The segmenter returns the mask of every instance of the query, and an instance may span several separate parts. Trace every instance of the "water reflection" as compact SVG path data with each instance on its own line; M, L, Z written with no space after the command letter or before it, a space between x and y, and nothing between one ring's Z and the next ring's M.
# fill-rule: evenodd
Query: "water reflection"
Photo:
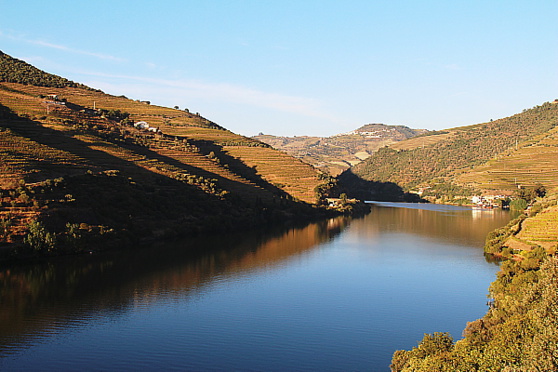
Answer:
M233 234L225 237L210 236L117 253L64 258L47 263L0 270L0 369L53 370L77 370L85 367L96 370L178 369L185 370L387 370L393 350L411 348L424 332L449 331L457 337L467 321L479 316L485 311L485 292L497 269L483 261L482 246L487 232L506 223L508 216L500 211L482 213L478 218L471 209L382 203L374 206L372 213L361 219L338 218L298 228Z
M321 243L330 240L345 228L349 221L345 216L312 224L302 228L292 228L288 230L265 230L247 233L232 234L225 237L214 236L169 243L152 248L90 256L60 258L47 263L0 269L0 356L11 351L15 345L24 345L28 343L28 339L52 334L65 327L79 326L102 312L104 316L120 316L132 308L145 307L162 297L170 299L200 292L209 283L220 280L224 277L245 275L250 272L284 264L291 257L301 255Z
M483 246L487 233L506 224L510 217L509 212L498 209L477 209L445 205L406 203L373 202L372 206L372 212L363 219L353 223L350 229L357 232L359 239L376 239L379 234L402 232L422 236L436 240L476 247Z

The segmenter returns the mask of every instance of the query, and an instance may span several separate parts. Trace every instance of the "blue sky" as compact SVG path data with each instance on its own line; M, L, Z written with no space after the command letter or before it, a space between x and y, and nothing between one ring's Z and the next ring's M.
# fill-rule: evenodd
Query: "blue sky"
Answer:
M189 108L239 134L314 135L325 136L349 131L368 123L402 124L415 128L440 129L477 123L508 116L558 97L558 0L506 1L349 1L306 0L258 1L165 0L151 1L70 1L0 0L0 50L45 70L114 94L172 107Z

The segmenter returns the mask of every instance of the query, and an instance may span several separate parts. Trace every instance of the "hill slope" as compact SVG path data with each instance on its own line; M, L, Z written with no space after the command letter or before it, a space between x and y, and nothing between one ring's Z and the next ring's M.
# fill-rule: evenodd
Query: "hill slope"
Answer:
M341 179L352 185L353 189L367 187L361 181L393 182L407 191L423 192L424 196L438 198L444 195L450 198L467 196L473 193L510 193L517 189L518 185L533 185L539 183L549 187L558 185L557 160L556 154L558 147L556 128L558 124L558 104L548 102L516 115L482 124L429 133L396 143L381 149L367 160L341 175Z
M5 82L19 83L27 85L32 85L48 87L81 87L86 89L90 89L85 86L56 75L47 73L34 67L26 62L12 57L0 51L0 81Z
M27 245L38 251L49 252L62 245L66 250L82 249L85 241L109 240L116 244L165 236L250 227L270 221L307 218L320 213L312 204L317 202L317 188L327 192L330 179L311 166L271 148L262 142L237 135L196 114L109 95L42 71L2 53L0 59L3 70L9 72L0 76L0 247L20 246L26 236ZM36 242L28 241L31 234L37 238ZM145 122L145 129L134 123Z
M396 126L381 124L367 124L353 131L329 137L280 137L269 135L261 135L253 137L291 155L301 159L330 174L337 175L346 169L359 163L383 146L419 135L428 131L413 129L400 125Z

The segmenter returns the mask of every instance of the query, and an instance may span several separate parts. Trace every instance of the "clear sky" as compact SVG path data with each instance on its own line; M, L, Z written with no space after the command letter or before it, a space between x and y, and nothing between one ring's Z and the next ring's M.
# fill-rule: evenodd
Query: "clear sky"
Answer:
M239 134L314 135L325 136L352 130L368 123L402 124L415 128L440 129L477 123L508 116L558 97L558 0L463 0L417 1L239 0L154 0L150 1L98 0L0 0L0 50L45 70L110 93L165 106L187 108Z

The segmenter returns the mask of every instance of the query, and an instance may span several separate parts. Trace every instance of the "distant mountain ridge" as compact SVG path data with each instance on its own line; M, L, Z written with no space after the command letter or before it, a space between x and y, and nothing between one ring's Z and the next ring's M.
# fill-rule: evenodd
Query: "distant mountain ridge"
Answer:
M377 123L370 123L372 124L367 124L355 130L345 133L335 135L331 137L347 135L360 135L369 138L391 138L395 140L401 140L408 139L427 132L429 130L421 129L412 129L403 125L389 125Z
M330 137L299 136L293 137L283 137L261 134L252 138L257 139L291 155L297 157L314 166L333 175L337 175L344 170L361 162L380 148L395 142L414 137L429 132L423 129L414 129L401 125L390 125L374 123L365 125L355 130L345 133L337 134Z

